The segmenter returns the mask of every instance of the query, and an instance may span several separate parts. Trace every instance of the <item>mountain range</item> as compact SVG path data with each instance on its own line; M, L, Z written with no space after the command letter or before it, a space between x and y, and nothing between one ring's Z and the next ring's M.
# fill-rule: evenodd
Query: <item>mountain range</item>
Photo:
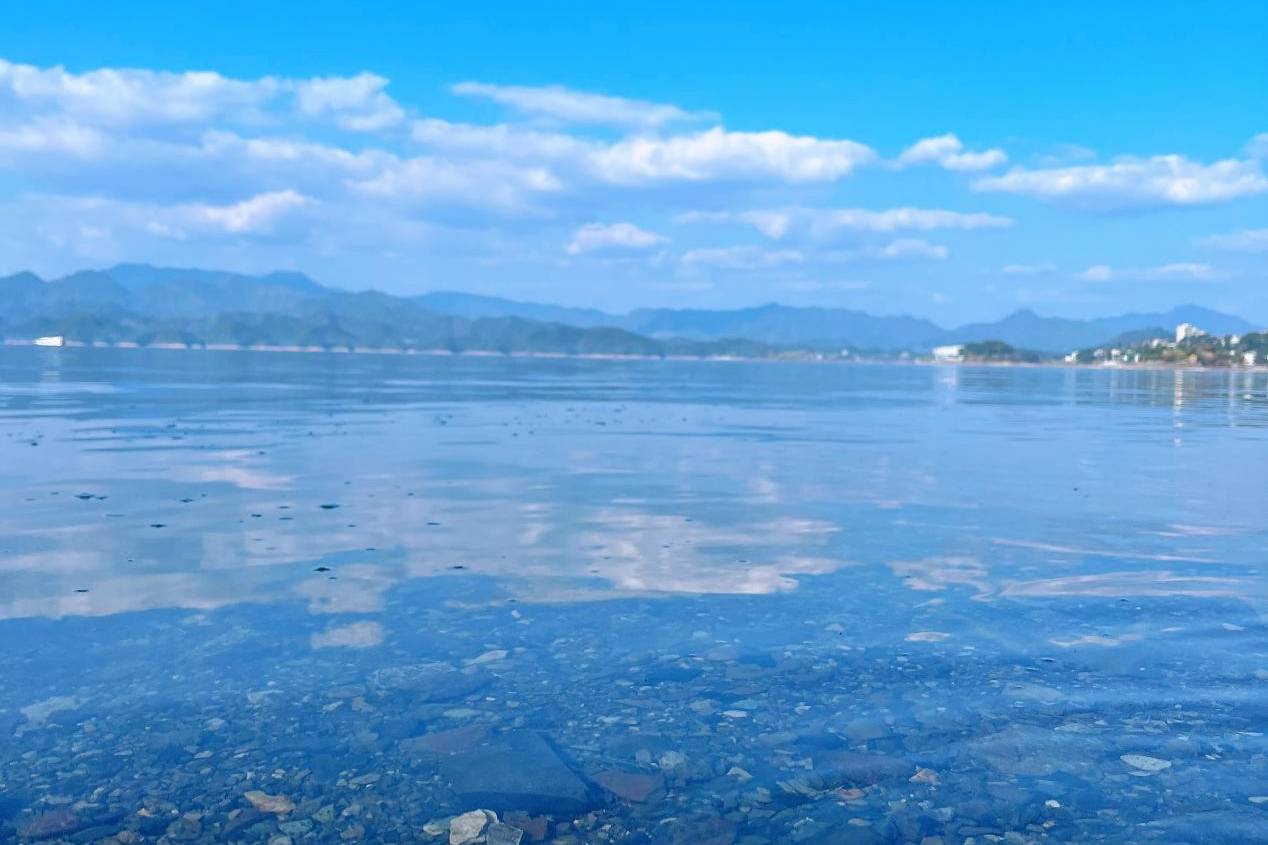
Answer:
M796 307L777 304L726 310L670 309L638 309L625 314L612 314L597 310L519 302L502 298L454 292L438 292L415 296L413 300L436 312L467 316L517 316L581 326L611 326L654 337L705 339L742 337L771 344L831 349L847 348L875 352L924 351L935 346L998 339L1016 347L1056 353L1103 344L1121 336L1135 334L1170 336L1179 323L1192 323L1213 334L1244 333L1258 328L1244 319L1195 305L1182 305L1164 312L1135 313L1085 320L1041 316L1025 308L998 320L945 328L925 319L905 316L879 316L844 308Z
M0 336L13 340L57 333L79 341L108 341L386 347L467 350L658 355L739 355L765 357L796 351L924 352L938 345L998 339L1016 347L1054 353L1103 344L1121 336L1167 335L1177 323L1190 322L1214 334L1243 333L1258 328L1241 318L1190 304L1159 313L1136 313L1086 320L1042 316L1024 309L996 321L945 328L929 320L905 316L877 316L846 308L794 307L777 304L723 310L644 308L621 314L456 292L436 292L404 298L375 291L350 292L326 287L299 273L281 272L254 276L223 271L124 264L104 270L85 270L48 282L27 271L0 279Z

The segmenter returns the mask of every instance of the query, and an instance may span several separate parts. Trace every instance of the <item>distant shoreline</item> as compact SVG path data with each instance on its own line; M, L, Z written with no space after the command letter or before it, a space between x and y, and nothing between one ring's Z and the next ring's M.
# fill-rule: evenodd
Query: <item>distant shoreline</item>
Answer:
M1034 362L978 360L942 361L929 358L880 358L798 355L759 357L735 356L647 355L608 353L579 353L516 351L379 348L373 347L332 348L294 345L185 344L171 343L143 344L132 342L98 342L66 341L61 344L41 344L32 339L6 339L0 342L0 348L147 350L210 352L241 352L419 357L513 358L559 360L714 362L728 362L881 365L885 364L936 367L1028 368L1112 371L1116 370L1198 372L1220 371L1253 373L1268 371L1268 365L1232 367L1206 367L1189 363L1166 363L1162 362L1101 364L1068 362L1061 360Z

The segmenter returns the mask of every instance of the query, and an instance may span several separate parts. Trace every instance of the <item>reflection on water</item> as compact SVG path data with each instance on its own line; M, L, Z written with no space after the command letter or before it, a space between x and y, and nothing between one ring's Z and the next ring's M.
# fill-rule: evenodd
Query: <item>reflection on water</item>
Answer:
M1239 842L1268 840L1268 647L1264 573L1268 373L743 364L0 349L0 797L0 840L98 842L449 842L451 817L482 808L498 815L479 841L638 842Z

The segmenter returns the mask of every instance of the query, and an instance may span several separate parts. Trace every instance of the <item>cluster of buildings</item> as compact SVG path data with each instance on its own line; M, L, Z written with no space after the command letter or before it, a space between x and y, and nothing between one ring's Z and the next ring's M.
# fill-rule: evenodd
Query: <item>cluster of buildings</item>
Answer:
M1175 327L1174 340L1153 338L1128 348L1109 347L1071 352L1064 360L1069 363L1100 363L1106 365L1152 363L1193 364L1256 367L1264 358L1264 347L1268 340L1268 333L1254 333L1245 337L1235 334L1216 338L1192 323L1182 323Z

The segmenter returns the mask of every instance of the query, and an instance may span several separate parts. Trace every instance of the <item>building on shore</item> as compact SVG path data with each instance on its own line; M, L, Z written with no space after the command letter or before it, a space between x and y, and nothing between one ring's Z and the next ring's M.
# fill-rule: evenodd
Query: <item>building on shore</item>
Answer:
M61 336L44 336L38 337L34 340L34 345L44 347L62 347L66 345L65 337Z
M1180 323L1175 330L1175 342L1178 344L1188 339L1205 336L1206 332L1194 325L1189 323Z
M944 345L933 348L932 352L934 360L940 362L957 362L963 360L963 345Z

